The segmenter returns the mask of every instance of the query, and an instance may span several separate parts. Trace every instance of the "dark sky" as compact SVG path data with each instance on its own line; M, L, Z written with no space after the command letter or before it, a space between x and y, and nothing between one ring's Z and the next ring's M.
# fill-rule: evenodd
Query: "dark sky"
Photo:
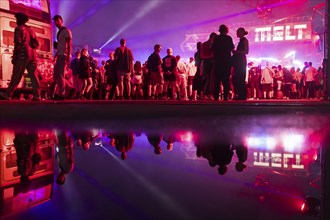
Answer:
M162 45L161 56L165 56L166 48L170 47L174 49L174 54L186 57L193 56L195 49L195 41L207 39L194 39L190 49L188 49L185 35L189 33L207 33L207 35L213 31L217 31L220 24L224 23L230 27L240 22L255 21L260 21L256 12L257 2L264 2L263 5L271 5L272 11L269 17L274 19L283 18L307 14L312 14L312 7L322 1L315 0L311 1L305 0L221 0L155 0L151 1L143 0L57 0L51 2L52 15L61 14L63 17L65 25L72 29L73 37L73 44L78 48L84 47L88 46L91 51L95 48L102 48L102 53L106 57L109 51L115 49L119 44L120 38L126 38L128 47L132 49L136 61L137 60L145 61L153 50L153 46L158 43ZM235 35L231 34L234 40L234 43L238 41Z

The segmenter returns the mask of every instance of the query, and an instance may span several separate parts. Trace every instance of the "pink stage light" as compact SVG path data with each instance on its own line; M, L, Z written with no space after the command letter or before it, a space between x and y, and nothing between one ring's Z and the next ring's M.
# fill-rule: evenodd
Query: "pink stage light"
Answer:
M251 136L246 138L246 143L249 149L250 148L261 149L270 150L274 149L277 143L276 139L272 137L267 136L255 137Z
M314 37L314 41L316 41L320 40L320 36L318 35L314 35L313 39Z
M287 152L297 152L301 151L301 150L304 145L304 139L303 135L295 134L287 134L282 136L282 141L284 149Z
M179 132L178 131L177 136L179 140L179 141L184 142L192 142L193 140L193 136L192 132L188 131L181 131L183 132Z

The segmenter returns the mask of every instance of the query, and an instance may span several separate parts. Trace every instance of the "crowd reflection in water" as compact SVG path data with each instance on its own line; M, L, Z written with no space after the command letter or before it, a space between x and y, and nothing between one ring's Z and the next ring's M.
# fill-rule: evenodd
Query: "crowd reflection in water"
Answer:
M239 145L235 146L231 144L211 142L212 143L206 143L204 144L199 141L195 144L197 148L196 153L197 157L202 157L208 160L210 167L214 167L218 165L218 172L220 175L224 175L228 171L228 167L227 166L231 163L234 152L235 150L238 161L235 166L235 167L238 172L242 172L243 170L247 168L247 167L244 163L247 159L247 147L243 145Z
M57 155L60 172L59 173L56 180L56 184L63 185L65 181L65 175L69 173L73 170L74 166L74 158L73 147L73 143L71 135L67 132L62 130L57 130L56 133L56 140L55 142L58 148L58 152Z
M54 142L57 149L57 156L59 171L56 181L57 184L62 185L65 183L65 176L74 170L74 146L80 147L84 150L89 150L93 142L98 138L109 138L109 145L118 151L122 160L126 160L128 152L132 150L134 144L135 136L141 136L142 132L108 132L88 130L76 131L72 132L58 129L54 133ZM218 173L223 176L228 170L228 165L230 164L235 153L238 159L235 166L236 170L241 172L248 167L244 164L247 159L247 147L242 144L233 145L228 142L213 140L209 140L206 138L198 138L194 137L189 141L192 141L196 148L196 156L200 158L204 158L208 161L210 166L214 167L218 166ZM16 132L14 142L17 155L17 170L21 177L21 182L27 182L30 176L35 172L35 168L40 162L41 156L38 150L38 132ZM162 154L161 142L164 142L168 151L173 150L173 143L181 141L177 134L172 133L150 132L145 134L148 142L153 148L156 155Z
M62 130L55 130L56 138L55 143L58 148L57 157L60 171L57 177L56 182L57 184L62 185L65 183L65 176L74 170L74 165L74 138L76 141L76 147L82 147L83 150L89 150L91 145L99 136L98 132L96 135L92 130L86 130L71 132L66 131Z
M41 154L37 151L39 150L37 144L38 137L37 133L33 132L29 132L25 131L27 132L15 132L15 137L13 141L16 152L17 160L16 159L17 165L17 171L20 176L20 180L23 185L28 185L30 180L29 181L29 177L35 173L36 169L36 165L38 165L39 164L41 159Z
M173 149L173 145L175 141L176 143L178 140L174 134L165 135L167 134L165 134L163 138L163 141L166 142L167 146L167 150L170 151Z
M90 146L90 145L95 139L99 137L99 134L94 134L93 131L89 130L82 130L84 131L73 132L72 135L76 140L77 144L77 146L81 146L84 150L89 150Z
M0 129L0 214L0 219L5 218L39 204L49 200L51 196L54 179L54 139L53 132L43 131L34 131L18 130Z
M116 149L117 151L121 153L121 158L122 160L126 160L127 158L127 152L131 150L133 146L134 142L134 133L132 132L128 132L130 133L109 133L108 132L107 137L110 138L110 145Z
M148 141L154 149L154 153L157 155L158 155L162 153L162 148L161 150L160 144L163 139L163 135L159 134L147 134L147 137Z
M0 144L1 167L0 191L11 185L20 184L20 191L31 191L31 180L35 180L41 177L50 176L51 184L47 180L40 184L47 184L47 192L46 196L50 197L54 180L54 173L58 173L55 182L59 185L64 185L67 175L73 172L75 164L74 155L74 150L91 151L96 151L102 148L112 155L118 155L123 160L127 160L129 153L136 144L140 151L144 147L147 152L153 150L156 155L165 154L161 149L165 145L168 151L184 153L187 159L205 162L201 158L205 158L212 169L216 167L220 176L228 172L231 163L235 163L235 170L242 173L249 166L249 171L244 173L245 177L256 174L255 183L256 194L261 190L266 192L279 192L280 187L274 187L267 179L282 177L302 180L307 178L309 187L320 189L320 159L319 147L320 143L313 138L315 147L308 146L306 150L299 146L298 152L282 149L280 142L274 152L266 148L260 148L247 141L231 139L223 132L221 137L212 133L190 132L185 131L167 132L157 131L153 132L129 131L123 132L115 131L91 130L70 131L59 129L51 131L22 131L0 130L0 140L4 141ZM56 157L58 164L58 171L54 170L54 161ZM301 186L300 182L294 182L294 188ZM141 137L144 143L135 137ZM173 150L173 143L178 143ZM9 182L4 182L5 175ZM2 210L0 203L0 218ZM249 149L249 162L248 159L248 147ZM260 198L265 198L263 193ZM284 187L288 188L286 182ZM230 178L234 176L229 174Z
M173 143L179 140L177 138L174 134L170 134L152 133L147 133L146 135L149 143L154 149L154 153L157 155L161 154L162 152L160 145L163 140L166 144L166 147L168 151L172 151L173 149Z

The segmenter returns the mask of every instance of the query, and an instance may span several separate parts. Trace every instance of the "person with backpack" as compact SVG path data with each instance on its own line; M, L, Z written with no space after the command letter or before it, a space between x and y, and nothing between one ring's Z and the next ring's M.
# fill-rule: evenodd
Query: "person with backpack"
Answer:
M53 18L54 22L56 26L59 30L57 34L57 40L58 41L54 42L54 47L56 50L54 70L54 80L52 88L52 91L53 99L60 100L64 100L65 98L65 80L64 73L66 68L68 64L70 64L71 59L72 45L72 36L71 32L68 28L63 25L63 20L61 16L56 14ZM58 95L55 95L56 88L58 85Z

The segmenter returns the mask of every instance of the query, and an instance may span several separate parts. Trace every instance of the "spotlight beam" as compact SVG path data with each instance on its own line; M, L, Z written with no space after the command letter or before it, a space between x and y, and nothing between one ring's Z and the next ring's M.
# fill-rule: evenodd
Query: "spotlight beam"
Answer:
M253 8L253 9L246 10L241 12L235 13L230 14L211 19L191 24L189 24L172 28L158 32L150 33L151 34L142 35L130 38L127 38L131 41L138 41L142 39L148 38L161 35L163 36L176 32L180 30L184 30L206 25L232 18L247 14L256 13L258 9ZM288 1L283 1L278 3L265 6L266 7L272 7L272 8L291 3L298 1L296 0L286 0Z
M142 6L136 15L135 13L135 16L121 27L118 31L105 42L99 49L102 50L102 48L103 48L117 37L128 28L133 24L146 15L150 11L158 6L160 2L159 0L155 0L155 1L148 2L147 1L143 7Z
M100 147L104 150L113 158L130 174L134 177L136 178L137 182L138 182L143 186L149 190L151 191L152 195L154 195L157 199L157 201L160 201L168 206L170 210L176 213L179 219L191 219L192 217L191 215L182 208L181 209L180 205L170 198L166 193L162 192L153 184L146 179L141 175L138 174L125 163L122 161L117 157L109 150L102 145L102 143L101 142Z

